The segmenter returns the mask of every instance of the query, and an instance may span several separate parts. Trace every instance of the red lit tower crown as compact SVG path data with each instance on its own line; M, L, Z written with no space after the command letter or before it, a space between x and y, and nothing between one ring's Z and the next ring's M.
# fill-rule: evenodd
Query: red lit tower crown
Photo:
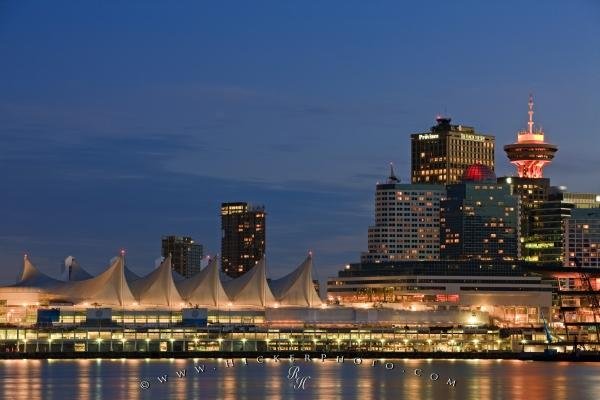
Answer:
M529 113L528 130L518 132L518 142L504 146L505 151L512 164L516 166L519 177L526 178L543 178L543 168L553 160L555 154L558 149L558 146L544 142L544 133L541 128L534 132L533 109L534 104L532 95L529 96Z

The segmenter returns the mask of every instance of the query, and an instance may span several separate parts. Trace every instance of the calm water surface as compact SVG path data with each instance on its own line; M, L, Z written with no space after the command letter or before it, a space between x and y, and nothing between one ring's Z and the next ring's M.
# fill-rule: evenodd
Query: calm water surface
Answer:
M0 399L80 399L84 400L151 399L322 399L330 400L347 399L445 399L600 399L600 363L555 363L485 360L380 360L378 365L372 366L372 360L363 360L362 365L355 365L351 359L341 364L332 360L308 363L298 359L296 363L298 381L288 378L291 364L285 358L278 363L268 359L264 364L257 363L255 359L247 359L247 365L236 359L232 367L226 367L225 360L203 359L178 360L0 360L0 377L4 383L0 389ZM446 384L449 378L456 381L454 388ZM185 377L177 377L177 371L186 370ZM160 383L158 378L167 374L167 382ZM386 369L385 363L393 363L393 369ZM194 366L204 367L204 372L198 372Z

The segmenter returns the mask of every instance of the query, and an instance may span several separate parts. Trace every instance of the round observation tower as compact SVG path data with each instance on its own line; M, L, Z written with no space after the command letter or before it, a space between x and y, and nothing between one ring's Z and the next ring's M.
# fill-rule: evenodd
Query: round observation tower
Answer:
M532 95L529 96L529 113L528 129L518 133L517 142L503 147L511 163L516 166L519 177L526 178L543 178L543 168L552 161L558 149L558 146L544 142L544 133L541 128L534 132L533 109L534 104Z

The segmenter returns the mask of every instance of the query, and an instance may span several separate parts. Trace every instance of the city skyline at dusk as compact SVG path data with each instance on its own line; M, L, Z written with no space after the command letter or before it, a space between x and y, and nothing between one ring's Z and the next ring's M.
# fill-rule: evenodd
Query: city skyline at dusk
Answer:
M515 170L501 148L527 127L528 94L535 96L535 123L544 127L546 139L561 149L543 174L555 185L564 185L573 191L600 192L595 111L600 104L600 52L595 39L600 36L600 8L590 1L555 9L556 2L520 5L518 14L509 4L486 6L473 2L467 15L450 5L377 6L352 3L343 8L332 5L222 5L207 9L195 4L143 7L133 4L81 6L58 2L51 7L17 3L0 3L0 48L2 55L0 89L0 161L5 189L0 204L5 213L0 230L0 282L11 283L18 276L25 251L44 272L57 276L62 259L73 254L89 272L99 273L122 246L128 250L128 259L135 272L148 273L160 253L160 238L166 234L190 235L204 246L205 255L220 253L219 206L221 202L242 201L265 205L268 212L267 261L268 274L279 278L312 249L319 279L334 275L343 264L357 261L367 248L367 229L373 222L373 199L376 181L384 182L391 161L402 183L410 183L410 135L433 127L437 113L450 116L453 123L473 126L479 132L496 136L495 171L497 176L515 176Z

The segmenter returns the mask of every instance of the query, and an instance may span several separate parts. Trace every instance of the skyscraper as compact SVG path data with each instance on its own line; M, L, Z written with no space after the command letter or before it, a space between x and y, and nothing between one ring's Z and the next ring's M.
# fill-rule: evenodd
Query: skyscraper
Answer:
M263 258L265 253L266 229L265 221L266 215L264 207L254 207L245 202L234 202L230 203L222 203L221 208L221 225L222 233L221 248L222 270L228 275L232 277L238 277L253 268L258 261Z
M171 257L172 269L184 277L190 277L201 270L201 262L203 255L203 249L202 245L195 243L191 237L170 235L162 237L161 255L166 258L170 253Z
M473 164L482 164L494 171L494 152L495 140L494 136L477 133L474 128L462 125L450 125L451 118L438 117L436 126L432 127L430 132L411 134L411 179L412 183L450 184L459 183L466 168Z
M520 232L521 236L529 236L532 223L532 210L538 207L548 199L550 188L550 180L547 178L526 178L518 177L502 177L498 178L498 183L506 185L510 188L511 194L519 196L520 200L520 207L519 211L521 223Z
M516 166L519 178L543 178L543 168L552 161L558 148L554 145L545 142L544 133L542 129L534 130L533 111L534 104L532 95L529 96L529 113L528 129L518 133L517 142L503 147L512 164Z
M573 266L600 267L600 208L577 208L572 210L571 217L566 221L565 228L565 253L564 266Z
M563 265L565 261L565 228L574 206L573 204L564 202L556 198L551 195L548 201L543 202L537 207L531 210L531 223L528 235L523 238L523 259L530 262L538 262L546 264Z
M578 262L593 264L591 253L595 253L591 245L596 239L594 230L595 220L600 204L600 195L592 193L575 193L567 192L565 187L551 187L549 193L547 201L540 203L538 207L531 210L531 223L529 232L523 239L523 256L526 261L558 265L575 265L574 257L578 258ZM591 244L587 256L583 249L587 244ZM593 228L584 228L585 224ZM575 241L570 241L572 235ZM569 254L576 253L575 257ZM578 252L582 257L577 257ZM587 223L582 221L588 219Z
M390 166L390 175L385 183L377 184L375 198L375 225L370 227L368 231L368 252L362 254L362 262L382 262L398 260L439 260L439 213L440 201L445 193L444 185L416 184L401 184L394 173L393 166Z
M462 183L448 185L446 199L441 202L440 210L440 258L447 259L515 260L520 257L518 242L520 221L519 216L519 197L511 194L510 189L507 185L499 184L494 174L489 167L479 164L475 164L466 169Z

